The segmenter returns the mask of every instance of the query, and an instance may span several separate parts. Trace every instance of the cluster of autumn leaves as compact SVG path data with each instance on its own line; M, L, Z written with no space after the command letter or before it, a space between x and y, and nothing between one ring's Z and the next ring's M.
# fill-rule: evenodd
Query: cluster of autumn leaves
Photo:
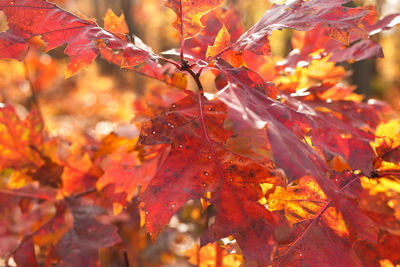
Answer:
M136 37L130 37L123 16L118 17L110 11L105 16L105 30L92 21L71 14L49 2L36 0L2 0L0 7L8 21L8 30L0 33L0 57L23 60L29 48L36 50L39 36L49 50L66 43L65 53L70 57L66 73L67 78L88 65L99 55L110 62L161 82L164 84L146 88L144 96L133 103L135 117L131 124L115 128L113 132L99 140L87 136L78 144L53 135L46 125L35 89L46 81L29 82L31 112L21 119L11 104L0 104L0 252L5 264L24 266L97 266L158 266L165 264L188 266L239 266L243 260L249 266L394 266L400 263L400 212L398 208L400 197L400 120L388 105L376 100L362 101L362 96L353 93L354 88L339 83L346 77L346 70L336 63L382 56L381 47L370 37L375 33L395 26L400 14L395 14L379 19L374 7L343 7L347 1L299 0L282 5L273 5L255 25L245 32L240 22L240 11L221 7L222 1L170 0L165 4L177 14L174 26L180 34L181 47L158 55ZM268 38L272 32L284 28L296 28L292 41L293 50L284 60L272 57ZM36 70L50 76L40 60Z

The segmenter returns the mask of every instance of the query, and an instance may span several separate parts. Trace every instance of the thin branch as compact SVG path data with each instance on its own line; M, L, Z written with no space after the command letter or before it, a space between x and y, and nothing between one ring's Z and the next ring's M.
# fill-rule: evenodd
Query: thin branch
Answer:
M133 22L134 20L132 14L132 5L131 0L121 0L121 6L123 13L125 17L125 21L128 27L129 32L129 36L132 36L134 33L134 26Z
M30 101L36 108L43 122L43 117L38 99L37 92L36 88L35 88L31 79L29 69L25 60L23 62L25 73L25 79L29 82L31 94ZM31 108L30 106L29 108Z
M44 196L40 196L24 192L18 191L14 191L2 189L0 189L0 194L3 194L11 196L16 197L28 198L41 201L47 201L52 199Z
M74 196L74 197L79 198L80 198L87 195L92 193L97 192L97 188L93 187L95 188L91 188Z
M375 178L380 178L390 176L395 176L399 178L400 178L400 170L392 169L388 169L390 170L378 170L377 172L378 176Z
M179 1L180 7L180 12L181 30L181 34L180 47L181 45L180 54L180 60L182 63L185 59L184 58L184 52L183 54L184 46L185 34L184 30L183 19L183 9L182 0Z
M124 259L125 267L130 267L128 255L126 250L124 250L123 253Z

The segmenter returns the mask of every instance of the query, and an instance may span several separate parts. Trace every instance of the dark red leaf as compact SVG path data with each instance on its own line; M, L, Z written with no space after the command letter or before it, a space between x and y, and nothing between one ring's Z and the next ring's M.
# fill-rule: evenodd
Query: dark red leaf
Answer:
M360 36L366 36L366 31L359 27L359 20L369 13L365 9L359 8L347 8L341 6L348 0L339 0L335 1L325 0L312 0L308 1L298 0L285 5L275 5L265 13L259 21L245 33L241 36L237 42L232 45L232 48L239 51L244 50L248 50L258 54L270 54L270 47L268 37L274 30L287 28L291 28L302 31L308 31L320 24L329 25L331 30L342 31L348 33L353 32Z
M201 98L203 109L201 116L198 106L199 102L193 93L188 92L189 96L174 104L162 114L145 123L143 127L140 139L140 143L147 145L166 143L171 145L171 151L143 194L142 199L145 204L146 222L146 228L155 236L170 220L173 214L177 212L189 199L205 198L206 192L211 192L211 198L207 199L217 210L216 220L204 237L203 243L212 242L224 236L233 235L244 252L245 259L254 260L264 265L269 263L273 244L274 216L256 201L260 198L261 189L258 184L262 182L276 182L266 163L262 164L245 157L241 156L224 146L224 142L231 136L231 132L222 128L226 117L225 105L219 101L211 101ZM250 242L250 237L257 238Z
M32 241L32 236L25 236L16 250L13 254L14 255L14 259L17 265L17 266L30 267L36 267L38 266L35 254L33 240Z

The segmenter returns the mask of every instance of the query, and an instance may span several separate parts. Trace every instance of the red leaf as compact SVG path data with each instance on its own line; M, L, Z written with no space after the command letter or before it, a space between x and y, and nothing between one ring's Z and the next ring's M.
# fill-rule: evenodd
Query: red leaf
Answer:
M6 15L9 29L5 32L0 33L0 58L13 58L22 60L29 46L27 41L34 36L40 36L47 44L47 50L53 49L66 43L67 45L65 52L71 59L66 72L67 77L71 76L80 69L88 66L96 57L101 49L122 51L124 61L126 65L134 66L154 58L154 54L128 42L124 36L115 35L101 28L94 22L80 18L65 11L53 4L43 0L2 0L0 8Z
M359 8L346 8L341 6L348 0L340 0L336 1L326 0L312 0L308 1L299 0L293 1L286 5L275 5L265 13L259 21L245 33L241 36L237 42L232 45L234 50L248 50L258 54L269 54L270 52L268 37L274 30L287 28L291 28L302 31L308 31L320 24L329 24L330 29L335 29L347 32L353 32L361 36L366 35L365 30L359 28L359 21L367 14L366 10Z
M234 41L243 33L244 29L241 17L240 12L232 7L228 9L224 8L218 8L205 15L206 19L205 26L199 34L192 38L185 40L184 47L184 53L193 57L193 59L186 57L191 63L195 63L199 59L206 60L206 54L208 47L214 44L218 34L224 25L230 36L230 40ZM229 42L229 47L231 44Z
M216 220L203 239L203 243L215 241L224 236L233 235L237 240L243 251L246 258L255 260L263 265L269 263L273 244L274 217L270 212L257 202L260 196L261 190L258 184L262 182L276 182L276 178L272 177L267 164L264 165L239 155L224 146L224 143L232 134L223 128L225 117L225 106L219 101L209 101L202 98L203 111L202 115L203 121L199 116L198 101L193 93L188 92L189 96L174 104L162 114L145 123L143 127L140 139L140 143L148 145L167 143L171 145L171 151L166 159L152 180L141 198L145 204L146 222L146 227L155 237L164 225L168 224L173 214L177 212L189 199L198 199L204 197L207 192L211 192L211 197L208 201L217 209ZM249 237L257 239L250 242Z
M347 60L353 60L357 61L373 57L383 57L382 47L371 39L361 39L360 36L352 35L350 39L350 46L344 46L328 37L325 32L330 29L329 27L317 26L316 28L303 34L295 33L295 39L291 41L294 48L295 48L283 62L278 66L282 69L286 67L295 68L298 63L302 61L302 64L311 62L314 57L310 54L322 49L320 56L329 56L329 60L335 62L343 62ZM371 12L368 16L363 19L362 24L369 36L371 36L383 30L387 30L395 26L396 20L400 15L399 13L386 16L382 19L378 20L372 15L376 15L376 12Z
M298 185L290 186L285 190L280 190L276 191L269 196L269 207L273 210L279 210L283 209L287 218L294 224L292 228L283 229L278 235L278 241L280 244L279 250L274 261L274 266L288 265L293 266L300 266L304 265L313 266L329 266L333 265L342 266L361 266L360 260L352 249L352 244L349 237L353 236L361 240L367 240L371 242L376 242L377 236L377 229L373 222L358 209L342 196L336 200L327 198L320 190L313 180L308 177L304 177L299 181ZM349 188L360 177L354 176L341 188L340 193ZM335 202L339 204L336 209L332 206ZM320 252L315 255L315 251Z
M108 163L106 163L104 170L104 175L98 179L96 186L99 190L110 184L115 184L114 195L115 193L117 198L113 202L123 205L131 201L132 197L139 193L144 191L157 170L160 164L164 159L168 151L165 146L161 146L156 149L158 150L152 149L150 155L141 155L136 151L128 153L125 149L119 149L110 155ZM123 194L122 201L121 198L121 194ZM141 156L143 159L139 160Z
M16 250L13 254L14 255L14 259L17 265L17 266L36 267L38 266L35 254L33 240L32 241L32 236L25 236Z

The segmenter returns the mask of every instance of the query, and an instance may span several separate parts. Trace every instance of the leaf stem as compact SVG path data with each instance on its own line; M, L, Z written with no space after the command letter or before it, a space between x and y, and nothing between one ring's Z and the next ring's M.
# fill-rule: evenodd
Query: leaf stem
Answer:
M378 175L377 179L378 178L380 178L388 176L396 176L400 178L400 170L392 169L388 170L383 170L379 171L379 170L377 171Z
M174 61L163 57L159 57L159 59L164 61L173 65L180 70L182 70L181 65L178 63Z
M129 261L128 254L126 250L124 250L123 253L124 259L125 267L130 267Z
M204 95L204 90L200 80L200 76L199 73L195 73L191 68L187 61L183 59L181 69L188 72L192 77L196 83L198 87L198 92L199 114L199 119L202 130L205 138L208 144L215 164L221 177L221 180L224 176L224 172L223 174L222 168L217 158L217 155L212 142L209 136L205 125L204 110L204 105L203 101Z

